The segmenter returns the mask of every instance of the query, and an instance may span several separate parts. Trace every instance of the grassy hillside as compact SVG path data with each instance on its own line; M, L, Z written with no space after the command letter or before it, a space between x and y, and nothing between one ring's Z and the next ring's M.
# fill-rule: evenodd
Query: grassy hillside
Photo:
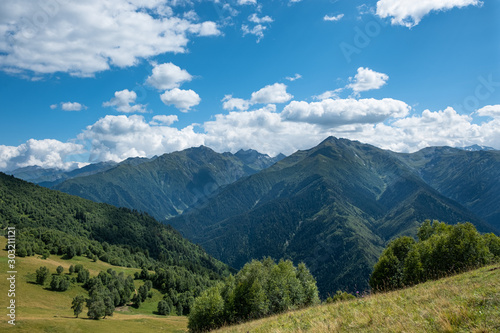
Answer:
M357 299L305 309L222 329L218 332L318 332L500 332L500 265L496 264L444 279L424 283L408 289L362 297Z
M162 316L154 314L158 302L162 297L159 291L153 289L154 294L152 298L145 301L138 310L132 307L117 308L113 316L98 320L91 320L86 318L86 306L79 319L74 317L71 305L74 296L89 294L78 284L72 284L68 291L58 292L49 290L47 285L43 287L34 283L35 279L35 271L41 266L46 266L54 274L58 265L64 266L64 274L68 273L69 265L81 264L90 271L91 276L96 276L100 271L104 271L110 268L118 272L123 272L127 275L132 275L141 269L112 266L99 260L95 262L85 257L75 257L69 260L61 259L61 256L53 255L44 260L37 256L17 258L16 303L16 327L11 331L22 332L138 332L144 331L181 332L187 331L187 318L175 316ZM9 289L6 278L7 264L7 253L4 249L6 242L5 237L0 237L0 291L4 294ZM0 299L0 306L4 311L3 316L5 316L9 299L3 295ZM0 322L0 331L5 331L12 328L4 317ZM135 284L137 288L144 282L136 279Z

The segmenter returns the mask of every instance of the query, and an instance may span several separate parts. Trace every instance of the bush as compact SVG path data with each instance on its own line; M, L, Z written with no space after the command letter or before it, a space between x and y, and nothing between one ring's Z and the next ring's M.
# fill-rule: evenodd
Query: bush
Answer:
M335 295L332 296L334 297L328 297L326 301L327 303L331 303L348 300L357 298L355 296L349 293L338 290Z

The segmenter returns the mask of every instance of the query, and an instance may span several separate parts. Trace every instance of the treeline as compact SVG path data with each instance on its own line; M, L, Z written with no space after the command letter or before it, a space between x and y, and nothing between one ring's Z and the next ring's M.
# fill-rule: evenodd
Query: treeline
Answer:
M394 240L389 244L382 254L374 269L370 279L370 286L376 291L397 289L423 282L430 279L440 278L452 274L479 267L500 259L500 238L492 233L481 235L471 223L451 225L442 222L426 220L419 229L417 235L417 241L410 237L401 237Z
M224 282L206 290L195 300L189 316L189 329L193 332L203 332L228 324L246 321L314 304L319 302L316 281L304 264L300 264L295 268L292 262L281 260L277 265L270 257L260 261L254 260L247 264L234 276L227 277Z

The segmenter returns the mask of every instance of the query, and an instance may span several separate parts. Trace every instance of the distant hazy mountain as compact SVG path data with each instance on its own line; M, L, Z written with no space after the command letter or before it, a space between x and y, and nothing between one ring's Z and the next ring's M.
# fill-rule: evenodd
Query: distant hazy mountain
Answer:
M485 150L487 151L494 150L496 149L491 147L485 146L481 146L476 144L474 145L473 145L465 147L456 147L459 149L467 151L480 151Z
M320 290L324 295L340 289L355 290L367 287L367 279L385 243L395 236L415 233L418 223L428 218L442 220L451 223L471 221L484 231L493 230L463 206L441 194L424 181L414 167L397 154L368 145L342 139L329 138L315 148L305 151L299 151L257 174L242 179L226 187L201 206L169 221L189 239L201 245L211 254L238 269L250 259L271 256L275 258L289 258L297 262L304 261L317 279Z
M52 187L66 180L80 176L90 175L105 171L115 167L118 163L109 161L110 162L102 162L88 165L84 167L71 170L68 171L59 169L51 168L46 169L39 166L32 166L20 168L6 173L12 175L18 178L46 187Z
M128 159L110 170L89 176L70 179L54 187L55 189L96 201L147 212L160 220L164 220L181 213L189 207L199 204L209 195L221 187L231 183L242 177L255 173L275 163L282 157L272 158L252 150L240 151L234 155L230 153L219 154L209 148L202 146L160 156L150 160L136 159Z

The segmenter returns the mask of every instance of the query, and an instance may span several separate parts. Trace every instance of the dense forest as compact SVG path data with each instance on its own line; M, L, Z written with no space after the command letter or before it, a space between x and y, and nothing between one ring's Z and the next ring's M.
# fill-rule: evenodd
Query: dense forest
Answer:
M100 204L28 183L0 173L0 219L3 231L7 226L15 226L18 231L16 247L18 257L40 255L43 259L55 254L69 258L76 256L85 256L95 261L99 260L118 266L142 268L142 273L137 278L148 280L164 293L168 294L174 309L173 313L187 314L194 299L205 289L220 281L232 271L229 267L211 257L200 247L191 243L170 227L162 224L146 214L105 204ZM83 267L76 280L91 291L94 284ZM67 282L64 278L56 277L52 289L57 290L63 289ZM109 288L106 280L102 280L103 286ZM150 270L156 274L148 274Z

